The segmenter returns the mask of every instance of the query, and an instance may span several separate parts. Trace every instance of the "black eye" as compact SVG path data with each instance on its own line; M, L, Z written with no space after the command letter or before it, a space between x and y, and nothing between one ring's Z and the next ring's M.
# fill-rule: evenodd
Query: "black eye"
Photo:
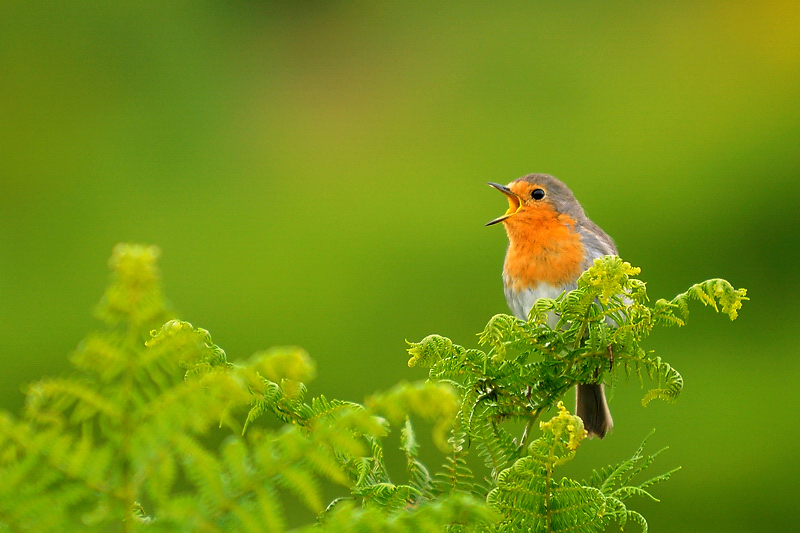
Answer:
M537 188L537 189L533 190L531 194L531 197L535 200L540 200L545 197L545 192L543 189Z

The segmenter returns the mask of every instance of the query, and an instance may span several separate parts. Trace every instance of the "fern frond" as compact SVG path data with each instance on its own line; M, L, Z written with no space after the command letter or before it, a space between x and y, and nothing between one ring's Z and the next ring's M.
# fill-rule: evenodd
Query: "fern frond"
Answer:
M681 312L685 321L688 317L688 301L692 299L701 301L706 306L710 306L719 312L718 303L722 306L722 312L734 320L738 317L738 313L743 301L748 300L746 289L736 289L726 280L717 278L693 285L685 292L676 296L670 303L676 305Z
M563 405L559 403L559 413L549 421L541 424L544 434L530 445L530 455L517 460L498 475L496 488L489 493L487 502L504 516L498 531L517 531L522 530L534 532L569 531L581 531L596 532L603 531L610 522L617 521L622 528L628 520L638 522L646 532L647 524L642 516L627 509L623 501L635 495L655 499L645 488L657 480L667 479L672 471L637 485L629 485L631 472L638 473L651 463L652 459L641 456L644 441L631 459L593 474L589 482L579 482L565 478L555 482L554 471L556 467L571 459L585 434L581 420L567 412ZM637 469L640 460L647 464Z
M565 324L569 324L572 321L580 321L591 314L591 309L597 305L594 302L597 297L597 292L588 287L580 287L565 294L561 299L556 311L561 315L558 324L554 329L561 329ZM599 309L595 309L596 314Z
M362 407L358 404L353 402L338 400L329 400L324 396L320 396L312 399L311 408L311 415L306 422L311 426L320 421L331 421L335 420L345 413L347 413L354 409L361 409Z
M625 509L625 513L620 515L619 520L620 528L623 529L629 519L631 521L639 525L642 529L642 533L648 533L649 527L643 515L635 511Z
M591 487L584 486L572 480L566 479L556 482L552 479L552 463L543 462L540 457L528 456L516 461L513 466L501 472L497 482L497 487L489 493L487 500L490 505L499 511L504 518L498 527L499 531L528 531L538 533L554 531L602 531L610 518L606 512L606 500L600 491Z
M447 494L462 491L471 493L474 489L474 475L466 461L468 451L466 443L467 439L467 433L463 428L463 420L456 418L448 442L450 453L445 457L445 461L441 471L436 473L434 485L438 494Z
M120 414L119 406L111 399L100 394L88 383L70 379L56 378L54 379L42 380L30 386L26 396L26 411L28 416L35 420L44 421L45 419L52 420L50 416L55 413L63 413L69 409L73 409L70 419L71 423L78 423L98 414L111 418L118 418Z
M411 357L408 362L409 368L418 365L428 368L438 361L450 357L456 352L463 348L454 346L450 339L437 335L430 335L418 343L406 342L410 346L407 350Z
M653 315L654 321L658 324L668 326L676 326L680 327L685 325L685 321L674 314L676 311L681 313L684 317L688 316L688 306L685 300L680 299L670 302L664 299L660 299L655 302L653 310Z
M485 376L485 370L487 365L488 357L483 351L474 349L466 350L459 346L455 346L453 352L448 356L437 361L430 367L429 374L429 378L433 381L442 383L447 382L457 388L462 388L470 381Z
M610 466L600 471L593 471L591 478L588 482L584 481L583 484L597 488L607 499L609 507L615 509L614 515L622 528L629 518L642 526L643 531L647 531L647 524L643 516L627 509L623 502L633 496L640 496L656 502L660 501L645 489L659 482L669 479L679 468L674 469L646 480L637 484L633 484L633 478L649 467L655 459L664 449L658 451L650 455L643 455L643 449L648 439L653 433L652 431L643 441L632 457L614 466Z
M122 347L124 341L121 335L114 332L104 334L91 334L79 344L78 348L70 355L70 361L77 369L90 375L96 375L102 381L111 381L126 369L125 363L130 356Z
M156 263L161 251L157 247L126 244L119 244L114 249L108 265L112 270L111 281L95 311L97 317L113 326L123 322L129 322L134 325L137 331L148 331L150 327L163 323L169 316L160 287L158 270Z
M622 261L619 257L607 255L601 258L595 259L593 265L582 274L578 280L578 288L586 288L597 296L602 304L608 304L612 296L624 293L632 288L631 277L640 274L641 268L633 267L629 263ZM637 284L636 288L639 293L642 286Z
M534 303L529 314L529 321L536 325L547 325L549 313L556 312L558 305L555 299L545 298L539 298Z
M283 389L286 390L286 383L306 383L314 378L316 371L316 365L305 350L298 347L276 347L268 350L257 352L243 365L272 382L281 384ZM298 394L293 394L287 391L289 397L296 398ZM293 387L292 392L298 390Z
M502 361L505 356L507 347L506 340L519 334L522 330L522 325L524 322L511 315L503 314L497 314L490 319L483 332L479 334L479 344L484 345L489 345L494 349L496 361Z
M657 382L657 386L646 393L642 400L642 405L645 406L651 401L656 398L671 402L675 400L682 390L684 382L682 377L674 368L659 357L655 357L646 361L645 367L650 379Z
M160 288L155 248L122 244L113 251L111 283L96 311L109 330L89 336L70 357L76 376L43 380L29 387L23 421L0 413L0 531L69 531L77 528L167 531L286 531L285 498L291 497L319 516L319 524L298 531L420 531L425 532L600 531L614 520L623 528L629 520L647 529L646 519L625 505L633 495L656 500L649 488L669 478L677 469L638 482L662 450L646 456L643 442L631 458L593 473L588 482L555 478L556 469L574 457L585 434L581 419L568 413L559 400L577 383L601 382L610 371L613 385L622 372L648 376L656 385L643 397L643 405L656 398L675 400L684 381L673 367L641 346L655 325L684 325L689 300L699 300L735 319L747 293L718 278L696 285L669 301L660 299L650 306L645 283L635 277L640 271L616 257L601 257L580 279L576 290L534 303L527 322L508 315L494 315L480 336L481 349L468 349L436 334L409 345L410 364L429 367L428 382L402 383L359 404L320 396L305 400L316 366L306 352L296 347L269 348L233 365L206 330L171 318ZM422 463L412 421L418 417L432 424L433 442L446 454L441 469L430 469ZM392 427L399 427L408 483L392 481L383 444ZM208 448L203 437L214 424L233 430L219 448ZM271 414L283 425L274 431L253 427L257 418ZM511 435L507 421L523 421L527 427L519 440ZM559 412L546 423L538 418L556 404ZM236 418L242 406L250 406L241 428ZM475 448L486 467L468 459ZM326 495L335 489L334 501L326 505Z
M317 514L323 511L325 507L320 494L320 486L314 474L303 467L291 466L281 470L281 477L282 485L293 493L305 504L308 509Z
M274 409L278 402L283 396L282 392L278 385L270 382L268 386L264 390L260 396L254 395L251 400L251 407L248 413L245 421L243 425L242 434L245 434L250 425L259 418L269 412L274 412Z
M459 399L457 394L450 385L439 383L428 382L408 383L402 382L385 393L375 395L367 399L366 404L367 408L374 412L382 415L397 425L401 424L409 413L413 413L433 423L433 436L434 442L440 450L447 450L448 446L446 436L452 424L459 407Z
M496 480L499 473L507 467L516 454L517 446L508 432L504 429L495 424L492 420L486 419L480 424L476 425L477 447L479 455L483 458L486 465L490 470L490 474L492 481Z
M404 425L400 433L401 448L406 456L406 469L409 476L409 485L417 491L422 497L430 497L430 492L433 480L427 468L420 461L418 457L418 445L413 427L410 418L407 417Z

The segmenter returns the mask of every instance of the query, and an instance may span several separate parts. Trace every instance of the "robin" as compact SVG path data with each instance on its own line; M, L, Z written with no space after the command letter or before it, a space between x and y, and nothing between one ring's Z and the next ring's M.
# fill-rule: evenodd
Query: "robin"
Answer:
M612 240L602 229L589 219L569 188L555 177L544 174L529 174L511 182L508 186L492 183L488 184L507 196L509 208L505 214L486 225L492 225L500 222L504 224L509 240L503 271L503 282L508 305L516 317L525 320L537 298L556 298L564 291L575 289L580 274L592 265L594 259L607 255L618 255ZM605 396L603 383L595 384L578 384L576 388L576 414L580 416L589 435L601 438L614 426Z

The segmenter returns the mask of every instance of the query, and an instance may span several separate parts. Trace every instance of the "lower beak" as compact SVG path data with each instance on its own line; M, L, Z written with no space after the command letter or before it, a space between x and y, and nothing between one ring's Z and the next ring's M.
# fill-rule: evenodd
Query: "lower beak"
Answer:
M517 213L520 209L522 205L522 199L517 194L513 192L506 186L495 183L489 182L488 185L500 191L508 197L509 204L509 208L505 214L487 223L486 226L493 225L502 221L503 221Z

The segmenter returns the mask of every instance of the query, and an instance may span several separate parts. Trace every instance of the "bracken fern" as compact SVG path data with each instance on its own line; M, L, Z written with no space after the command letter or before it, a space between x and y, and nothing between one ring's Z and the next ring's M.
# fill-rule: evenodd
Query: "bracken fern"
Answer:
M243 362L231 362L206 330L173 318L160 290L156 247L118 244L110 261L112 279L96 311L107 330L89 335L69 358L75 371L68 377L43 379L27 388L25 410L20 418L0 412L0 532L89 531L191 531L230 532L443 531L600 531L612 522L647 527L644 517L625 506L631 496L650 497L649 486L668 478L675 470L641 481L633 481L659 454L643 455L643 444L630 459L593 473L587 482L555 477L555 469L573 457L585 435L581 419L569 414L559 400L576 384L635 374L654 383L642 401L676 399L684 383L678 371L640 345L655 325L684 325L690 300L700 300L735 319L746 293L722 280L705 281L670 300L659 300L651 307L637 269L612 256L601 259L580 278L577 289L558 298L537 300L526 322L505 314L493 317L479 337L480 349L467 349L435 334L409 346L410 364L430 368L427 382L401 383L360 403L309 395L307 384L316 375L314 361L299 347L279 347L259 352ZM394 482L384 456L385 439L392 429L399 430L407 482ZM414 419L431 426L431 439L445 457L436 469L421 463ZM299 527L288 510L302 505L318 520ZM220 446L210 445L206 436L216 426L228 433ZM525 433L515 437L508 421L525 421ZM484 460L482 470L467 460L474 450ZM551 406L558 410L548 423L538 420ZM555 315L558 324L548 327L548 317ZM266 426L258 422L263 416L273 420Z

